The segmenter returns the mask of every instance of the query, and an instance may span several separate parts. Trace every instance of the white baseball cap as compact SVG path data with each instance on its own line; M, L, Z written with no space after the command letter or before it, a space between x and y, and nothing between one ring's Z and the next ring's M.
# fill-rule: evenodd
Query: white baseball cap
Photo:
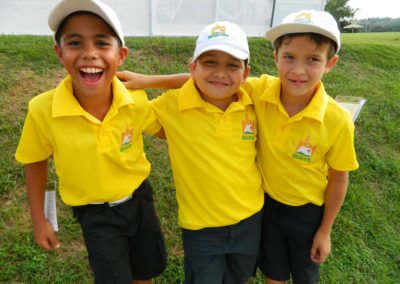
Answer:
M341 45L340 38L340 32L336 21L330 13L324 11L308 10L300 10L300 11L292 13L285 17L280 24L271 28L266 34L266 38L270 40L273 44L275 40L281 36L286 34L301 33L315 33L320 34L329 38L333 40L337 44L336 50L336 54L339 50Z
M249 59L249 48L247 39L246 35L242 29L237 25L227 21L222 22L216 22L212 24L208 25L203 29L198 37L196 42L196 46L192 60L193 62L202 54L208 51L215 50L225 52L238 59L243 60Z
M81 11L85 11L90 12L95 14L104 20L114 31L120 40L123 46L125 45L123 33L122 28L117 16L113 10L109 6L102 2L97 0L63 0L56 5L50 13L48 20L48 24L51 30L56 33L62 21L69 15L75 12Z

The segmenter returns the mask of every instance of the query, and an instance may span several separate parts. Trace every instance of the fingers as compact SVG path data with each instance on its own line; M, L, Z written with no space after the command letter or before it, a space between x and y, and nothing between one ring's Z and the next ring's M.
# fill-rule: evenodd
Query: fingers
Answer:
M116 75L122 82L126 81L126 76L127 78L126 74L126 71L117 71Z
M39 225L40 226L35 226L35 240L38 245L44 249L49 251L57 249L61 246L56 234L53 230L51 226L48 222L46 222Z
M315 263L319 264L320 262L320 253L318 248L313 246L311 249L311 260Z
M61 247L61 245L58 239L55 234L49 239L49 242L48 242L51 249L52 250L53 250L57 249Z
M314 263L321 264L325 261L329 254L329 252L326 252L316 247L312 247L311 252L311 256L310 254L311 259Z
M55 250L61 247L61 245L58 239L54 235L54 237L47 238L43 240L37 242L38 245L46 250L50 251Z

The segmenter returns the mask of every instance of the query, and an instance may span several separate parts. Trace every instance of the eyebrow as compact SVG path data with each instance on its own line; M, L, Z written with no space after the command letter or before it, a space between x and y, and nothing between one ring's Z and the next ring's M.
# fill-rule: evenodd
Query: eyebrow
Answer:
M63 38L64 40L74 38L81 38L85 37L81 34L77 33L71 33L73 34L68 34L64 37ZM100 34L96 34L95 33L94 38L111 38L112 36L113 35Z
M204 55L205 59L207 57L218 58L219 56L211 51L209 53L205 54ZM241 62L241 60L232 56L233 55L228 54L228 55L230 58L230 60L237 61L237 62Z

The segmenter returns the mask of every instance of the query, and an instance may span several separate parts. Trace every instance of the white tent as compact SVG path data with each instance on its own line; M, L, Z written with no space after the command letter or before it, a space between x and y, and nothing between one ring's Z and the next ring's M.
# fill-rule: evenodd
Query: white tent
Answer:
M121 21L126 36L196 36L205 25L218 20L229 20L241 26L249 36L264 36L265 32L274 24L278 24L285 15L291 12L302 9L310 9L323 10L326 0L102 0L115 10ZM45 35L52 34L47 25L47 17L51 9L60 0L0 0L0 34L24 34Z

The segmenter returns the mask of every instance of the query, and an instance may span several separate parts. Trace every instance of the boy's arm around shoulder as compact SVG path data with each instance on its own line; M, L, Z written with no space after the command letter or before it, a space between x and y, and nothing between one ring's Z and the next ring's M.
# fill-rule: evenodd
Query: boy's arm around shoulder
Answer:
M347 189L348 173L347 171L338 171L331 168L329 170L327 187L325 193L324 213L322 221L314 237L311 253L311 258L314 263L323 263L330 253L331 249L331 240L330 236L333 225L343 203L345 198Z
M129 71L119 71L116 75L124 84L126 88L131 89L159 88L164 89L170 89L179 88L190 78L190 74L186 73L166 75L146 75Z
M25 177L31 216L33 224L35 240L38 245L47 250L53 250L60 247L60 243L50 224L47 220L44 214L44 195L47 183L48 165L48 159L33 163L25 164Z

